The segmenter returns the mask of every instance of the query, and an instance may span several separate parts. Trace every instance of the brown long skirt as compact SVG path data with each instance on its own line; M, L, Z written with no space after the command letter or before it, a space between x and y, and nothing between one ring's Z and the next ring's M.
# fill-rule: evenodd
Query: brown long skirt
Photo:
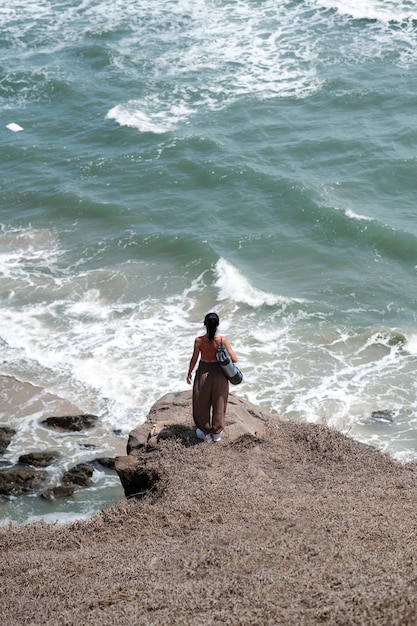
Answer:
M225 428L225 416L229 391L229 384L228 380L217 363L210 363L200 361L194 381L193 390L193 418L196 425L199 428L206 434L211 433L219 433Z

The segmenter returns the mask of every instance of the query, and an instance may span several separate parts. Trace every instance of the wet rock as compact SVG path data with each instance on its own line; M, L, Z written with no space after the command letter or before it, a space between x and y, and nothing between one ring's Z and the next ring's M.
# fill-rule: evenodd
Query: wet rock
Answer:
M80 463L67 471L63 476L60 484L45 490L42 494L42 497L46 500L57 500L66 498L70 498L79 487L89 487L92 482L91 478L93 474L94 470L88 463Z
M51 416L42 421L42 423L49 427L67 431L81 431L93 427L99 418L97 416L90 414L80 414L82 415L68 416Z
M95 459L93 462L104 467L108 469L114 470L115 468L115 462L114 457L102 457Z
M92 483L91 478L95 469L89 464L85 463L80 463L64 473L60 484L45 490L42 494L42 498L52 501L59 499L70 498L79 487L89 487Z
M61 484L54 487L48 489L42 493L42 497L47 500L54 501L58 499L63 499L71 497L74 493L76 489L76 486L72 484Z
M0 429L0 454L3 454L7 448L11 441L12 437L16 434L15 430L6 426L1 426Z
M387 409L383 410L377 410L372 412L370 417L374 420L379 420L391 422L395 422L394 421L395 414L394 411Z
M393 332L390 337L388 343L389 346L401 345L405 344L406 340L406 339L405 335L399 332Z
M62 480L62 484L70 484L83 487L89 487L92 483L91 477L92 477L94 470L92 466L86 463L80 463L69 470L64 474Z
M36 492L42 487L48 476L47 472L29 467L20 467L16 466L12 468L0 470L0 494L7 496L16 496Z
M19 457L19 463L25 465L29 465L40 468L47 467L53 463L60 456L58 452L54 451L46 452L35 452L24 454Z

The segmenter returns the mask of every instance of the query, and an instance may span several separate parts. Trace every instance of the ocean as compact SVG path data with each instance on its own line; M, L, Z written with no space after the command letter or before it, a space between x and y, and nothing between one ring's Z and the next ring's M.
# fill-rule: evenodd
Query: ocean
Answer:
M52 482L75 463L124 453L129 430L144 421L151 405L165 393L187 389L186 374L195 336L204 332L202 321L206 312L215 310L239 358L245 381L233 392L284 418L327 424L404 462L417 459L417 330L416 307L417 253L417 7L409 0L165 0L103 1L0 0L1 48L0 101L0 423L18 431L1 460L3 468L14 464L22 453L54 448L61 460L49 469ZM120 482L113 472L95 467L92 486L61 503L30 496L0 500L0 524L19 524L30 521L63 522L90 516L124 498ZM98 426L83 433L57 434L41 424L47 416L68 413L94 413L100 417Z

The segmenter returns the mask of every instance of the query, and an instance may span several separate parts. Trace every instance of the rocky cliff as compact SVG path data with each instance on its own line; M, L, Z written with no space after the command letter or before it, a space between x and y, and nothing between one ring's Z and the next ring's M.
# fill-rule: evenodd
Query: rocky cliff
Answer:
M161 469L156 470L152 461L153 457L159 461L158 448L160 442L169 439L175 440L188 447L204 443L195 436L195 428L191 419L192 411L192 391L166 394L152 406L145 423L131 431L127 444L127 455L116 457L114 466L120 478L126 497L140 497L156 487L161 477ZM229 445L243 438L247 441L258 442L265 436L268 425L272 428L277 427L277 421L266 414L258 407L230 393L227 411L227 427L222 436L222 442L204 445Z
M145 425L130 434L128 455L117 459L116 465L130 497L88 520L63 526L38 524L0 529L0 592L2 599L2 622L9 626L106 625L186 626L356 626L411 626L417 623L417 517L417 464L402 464L325 426L277 420L235 397L231 398L225 436L219 444L197 441L191 425L190 393L166 396L154 406ZM147 483L136 477L147 476Z

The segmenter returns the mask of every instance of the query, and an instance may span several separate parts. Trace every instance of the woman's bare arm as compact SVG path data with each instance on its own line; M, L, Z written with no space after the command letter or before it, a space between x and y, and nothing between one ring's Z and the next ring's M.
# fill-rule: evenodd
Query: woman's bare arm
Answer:
M192 356L190 360L189 368L187 376L187 383L191 385L191 381L192 373L197 362L200 350L200 342L201 344L200 338L196 337L194 344L194 348Z
M238 359L231 346L227 338L223 337L222 339L225 346L232 360L232 362L236 363L238 360Z

